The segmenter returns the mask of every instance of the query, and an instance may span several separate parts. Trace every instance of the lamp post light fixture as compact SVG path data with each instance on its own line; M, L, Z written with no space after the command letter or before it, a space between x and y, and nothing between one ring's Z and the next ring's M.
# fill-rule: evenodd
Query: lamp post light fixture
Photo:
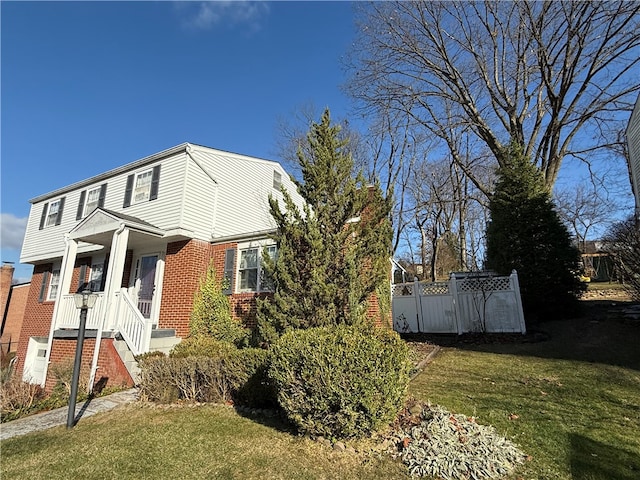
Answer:
M72 380L69 402L67 424L67 428L73 428L75 421L75 410L81 364L82 353L86 327L87 311L95 306L97 295L92 293L90 290L86 289L79 293L74 294L74 300L76 308L80 309L80 320L75 357Z

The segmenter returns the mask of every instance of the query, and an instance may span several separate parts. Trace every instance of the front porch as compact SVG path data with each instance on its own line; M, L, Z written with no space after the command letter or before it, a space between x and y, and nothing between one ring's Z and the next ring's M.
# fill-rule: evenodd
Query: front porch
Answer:
M77 291L91 289L97 298L95 306L87 311L87 330L95 332L95 344L90 372L89 385L94 383L102 338L121 338L133 356L149 352L153 329L158 325L164 267L164 254L166 247L165 232L143 221L99 208L83 220L65 236L66 246L60 269L59 294L55 302L50 329L46 363L50 363L53 340L65 331L76 336L80 321L79 311L75 305L73 292L78 285ZM86 267L77 268L88 255L96 255L104 260L100 289L87 278Z

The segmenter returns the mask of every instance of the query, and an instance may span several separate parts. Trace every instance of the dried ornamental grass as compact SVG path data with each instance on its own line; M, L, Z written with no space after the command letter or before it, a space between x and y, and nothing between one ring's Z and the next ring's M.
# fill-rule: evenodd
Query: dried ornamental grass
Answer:
M512 472L517 465L525 462L526 456L516 445L497 433L493 427L478 424L473 417L451 413L441 407L424 404L418 404L410 407L411 412L420 412L413 415L406 411L406 415L399 420L398 427L394 433L400 449L399 456L408 467L410 474L415 477L432 476L444 479L471 479L475 480L500 478Z

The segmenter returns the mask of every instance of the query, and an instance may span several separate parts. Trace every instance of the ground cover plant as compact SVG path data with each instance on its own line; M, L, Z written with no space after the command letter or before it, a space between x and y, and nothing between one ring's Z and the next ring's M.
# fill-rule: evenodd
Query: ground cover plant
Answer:
M514 478L591 479L637 479L640 472L640 438L637 434L640 423L640 353L637 348L640 329L638 322L628 321L611 309L611 302L587 307L591 315L578 319L543 323L540 327L549 336L548 340L535 343L461 343L444 348L432 364L411 382L410 392L417 397L441 405L454 412L463 412L476 417L479 423L493 425L498 431L519 445L532 459L515 471Z

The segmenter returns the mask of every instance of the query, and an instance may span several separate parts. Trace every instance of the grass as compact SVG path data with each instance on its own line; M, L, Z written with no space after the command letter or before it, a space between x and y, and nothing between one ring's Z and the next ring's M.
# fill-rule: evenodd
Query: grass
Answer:
M477 416L480 423L490 424L521 447L532 459L517 471L513 478L551 479L628 480L640 478L640 351L637 345L640 338L640 325L606 316L606 309L596 305L587 317L570 321L551 322L539 325L549 336L549 340L538 343L504 344L465 344L446 348L424 372L414 380L410 389L415 396L442 405L456 412Z
M445 348L426 369L413 380L410 388L413 396L439 404L452 411L477 416L480 423L491 424L531 456L531 460L516 471L512 479L535 479L628 480L640 478L640 352L637 346L640 335L640 325L611 314L606 303L593 302L587 317L571 321L549 322L538 326L549 338L539 343L456 343ZM70 432L61 427L4 441L1 446L0 467L4 478L22 479L95 478L150 479L154 478L269 479L407 479L405 468L388 458L373 454L341 452L292 434L275 420L258 421L241 416L229 407L211 405L165 409L132 405L84 419Z
M311 440L293 435L275 421L262 423L240 416L231 407L209 405L168 409L151 408L133 405L82 420L70 432L61 427L8 440L2 442L2 478L23 479L103 479L107 478L146 479L178 478L183 479L315 479L354 478L362 479L401 478L406 477L403 467L386 457L345 452L338 452Z

